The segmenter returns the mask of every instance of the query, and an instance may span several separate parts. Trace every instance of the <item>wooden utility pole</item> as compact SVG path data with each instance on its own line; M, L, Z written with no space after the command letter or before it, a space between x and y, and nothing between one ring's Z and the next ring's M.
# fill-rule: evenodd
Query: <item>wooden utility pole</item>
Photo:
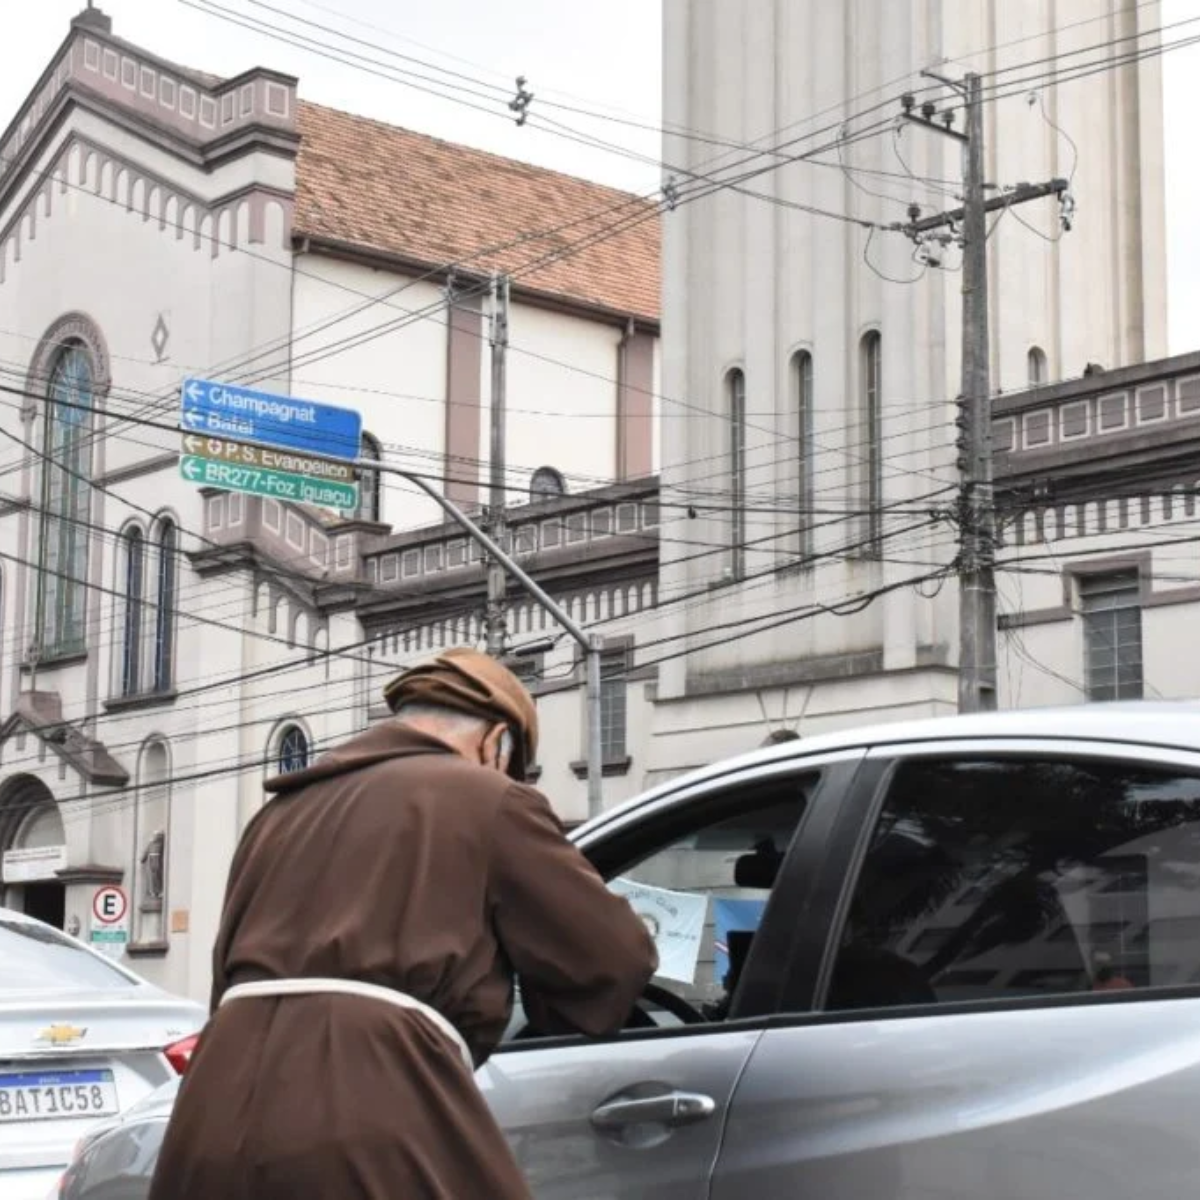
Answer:
M989 349L987 232L984 180L984 129L980 76L971 73L965 79L967 142L965 146L962 349L961 393L966 421L961 490L960 635L959 712L990 711L997 707L995 560L995 535Z
M506 359L508 343L509 299L509 280L506 275L493 279L490 339L491 357L490 452L490 492L488 510L487 531L496 545L505 546L506 466ZM506 569L493 554L488 561L486 620L488 653L497 658L504 657L506 642Z
M967 74L962 83L924 72L957 91L964 98L966 133L953 130L953 109L939 115L934 104L926 103L917 115L911 95L904 98L905 118L963 143L964 187L962 207L929 218L913 220L902 229L917 242L938 229L960 230L963 254L962 371L958 444L959 504L960 657L958 690L959 712L991 711L997 707L996 595L995 572L996 532L993 475L992 404L989 364L987 214L1049 195L1063 196L1069 184L1061 178L1042 185L1023 185L990 200L986 198L982 80L978 74Z

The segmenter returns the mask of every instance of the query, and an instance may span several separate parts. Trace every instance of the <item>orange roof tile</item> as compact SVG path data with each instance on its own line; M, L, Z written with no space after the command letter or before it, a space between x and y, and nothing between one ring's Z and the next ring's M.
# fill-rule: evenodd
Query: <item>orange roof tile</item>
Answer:
M660 309L660 226L654 205L625 192L303 101L297 114L301 143L297 163L295 230L298 234L340 240L434 264L455 262L473 273L508 272L518 286L657 321ZM550 260L530 270L532 262L545 258ZM613 224L629 226L614 235Z

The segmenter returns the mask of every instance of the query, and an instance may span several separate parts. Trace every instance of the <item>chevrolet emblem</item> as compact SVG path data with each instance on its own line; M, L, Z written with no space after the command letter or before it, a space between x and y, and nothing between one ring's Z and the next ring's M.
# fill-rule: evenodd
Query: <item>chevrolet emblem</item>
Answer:
M48 1043L55 1046L67 1045L81 1040L87 1033L87 1027L77 1027L65 1024L56 1024L43 1029L34 1041Z

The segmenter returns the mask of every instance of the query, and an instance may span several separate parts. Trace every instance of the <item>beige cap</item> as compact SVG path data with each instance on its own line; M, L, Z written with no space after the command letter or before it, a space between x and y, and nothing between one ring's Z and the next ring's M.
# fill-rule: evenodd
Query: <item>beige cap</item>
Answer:
M401 673L384 687L383 695L391 711L396 712L405 703L428 703L504 723L513 735L514 747L508 774L519 781L525 781L527 768L535 761L538 741L538 723L535 702L521 681L501 663L488 655L469 648L455 648Z

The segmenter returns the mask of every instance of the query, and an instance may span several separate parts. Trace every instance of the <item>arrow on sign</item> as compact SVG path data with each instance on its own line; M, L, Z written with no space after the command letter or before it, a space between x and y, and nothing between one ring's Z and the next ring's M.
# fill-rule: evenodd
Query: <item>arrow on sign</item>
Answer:
M182 419L193 426L200 425L204 425L206 420L205 415L194 411L188 410L183 413Z
M195 403L202 401L204 394L203 388L195 381L190 381L185 390L187 397Z
M188 461L184 463L182 467L183 472L189 479L194 480L200 471L200 469L195 462Z
M191 453L196 453L198 450L203 448L204 440L190 434L185 436L183 440L185 448Z

